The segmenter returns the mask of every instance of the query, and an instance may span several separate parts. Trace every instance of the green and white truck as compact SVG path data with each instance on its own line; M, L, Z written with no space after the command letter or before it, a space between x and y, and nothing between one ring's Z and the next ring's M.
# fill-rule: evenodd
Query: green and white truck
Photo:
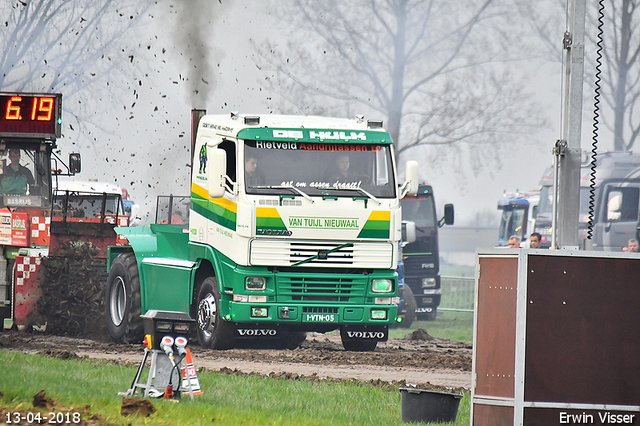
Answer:
M232 113L228 115L204 115L200 119L192 146L194 154L190 197L175 197L161 208L165 217L156 216L156 222L142 227L116 229L131 245L110 248L108 266L110 273L105 292L107 328L114 340L131 342L143 339L142 314L152 310L187 312L195 321L200 345L220 349L233 347L240 339L271 338L284 347L298 347L310 331L323 332L339 330L346 350L370 351L388 338L388 328L396 321L399 298L396 268L402 218L400 200L405 195L415 195L418 188L418 165L414 160L406 163L404 184L398 184L392 140L379 121L271 115L251 116Z

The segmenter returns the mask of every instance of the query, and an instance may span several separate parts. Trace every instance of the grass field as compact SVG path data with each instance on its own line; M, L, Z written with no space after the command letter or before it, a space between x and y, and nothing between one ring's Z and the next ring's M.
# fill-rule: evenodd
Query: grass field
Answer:
M390 338L402 338L406 335L417 329L424 329L432 336L467 343L472 343L473 337L473 312L439 311L436 321L414 321L410 328L392 328L390 331Z
M142 425L392 425L402 425L401 414L401 397L399 389L375 387L368 383L324 381L320 382L283 380L265 377L243 377L213 372L201 372L198 377L203 391L193 402L185 395L178 403L162 400L152 400L156 412L147 417L136 415L124 417L120 414L122 398L118 393L127 389L136 373L136 368L85 360L65 360L12 352L0 351L0 363L3 367L3 373L0 377L1 405L5 410L0 421L7 421L7 413L16 410L32 413L36 412L32 405L33 396L42 389L60 405L71 408L71 414L83 407L83 419L97 415L100 423ZM461 400L456 425L469 425L469 394ZM46 415L53 410L43 410L41 414Z
M117 392L126 391L136 373L136 368L96 361L55 359L42 356L0 351L0 363L2 370L0 377L0 406L9 411L14 410L35 413L32 403L34 395L42 389L59 404L68 407L90 406L90 415L99 414L100 422L121 425L386 425L407 425L401 421L401 394L399 389L375 387L368 383L330 381L314 382L302 380L293 381L263 377L243 377L223 374L219 372L202 372L198 376L203 392L193 402L185 395L179 403L161 400L151 400L157 411L147 418L138 415L123 417L120 413L122 398ZM433 336L471 343L473 313L448 311L439 313L436 321L415 321L409 329L394 328L390 332L391 338L401 338L420 327ZM466 394L461 401L455 424L437 423L446 426L469 425L470 395ZM0 418L0 424L7 421L6 412Z

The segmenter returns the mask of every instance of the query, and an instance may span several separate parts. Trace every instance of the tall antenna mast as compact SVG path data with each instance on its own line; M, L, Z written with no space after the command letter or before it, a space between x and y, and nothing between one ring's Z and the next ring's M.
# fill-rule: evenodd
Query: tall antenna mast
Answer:
M554 196L557 200L553 215L557 220L557 226L553 226L552 247L564 249L579 249L578 236L579 222L581 147L582 105L584 70L584 43L586 4L586 0L570 0L568 24L569 28L564 37L564 48L567 52L566 83L566 91L563 124L563 139L557 142L554 151L557 166L555 170L557 186L554 191Z

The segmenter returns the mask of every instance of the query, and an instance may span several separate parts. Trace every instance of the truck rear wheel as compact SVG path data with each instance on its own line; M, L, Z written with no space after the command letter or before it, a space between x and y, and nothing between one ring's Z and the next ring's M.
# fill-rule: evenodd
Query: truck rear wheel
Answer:
M216 278L214 277L208 277L202 283L198 293L197 324L197 331L198 339L202 347L216 349L228 349L234 347L233 336L234 326L221 318L219 307L220 295Z
M134 343L141 342L144 334L141 312L140 282L137 264L134 253L121 253L114 261L111 267L105 290L106 321L107 329L112 339L117 342Z
M291 349L291 350L295 349L299 347L303 344L307 337L307 333L298 331L290 331L286 332L283 332L282 336L279 341L278 347L286 349Z

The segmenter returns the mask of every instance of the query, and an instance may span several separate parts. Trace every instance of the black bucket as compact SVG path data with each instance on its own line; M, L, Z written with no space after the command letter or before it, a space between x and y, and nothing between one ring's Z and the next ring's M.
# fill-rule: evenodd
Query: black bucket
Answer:
M432 391L428 390L409 388L400 388L401 394L401 413L403 422L417 423L420 422L428 423L447 422L455 422L460 401L464 395Z

